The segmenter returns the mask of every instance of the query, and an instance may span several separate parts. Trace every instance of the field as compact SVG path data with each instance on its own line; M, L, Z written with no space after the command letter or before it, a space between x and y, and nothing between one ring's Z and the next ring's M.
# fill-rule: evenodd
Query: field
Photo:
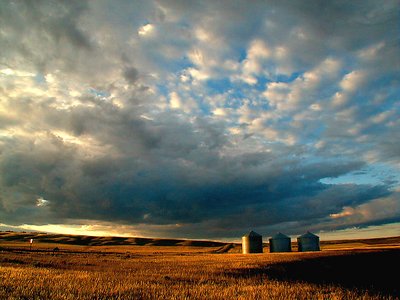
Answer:
M0 232L0 299L399 299L400 287L397 274L400 267L400 237L381 239L325 242L321 244L322 251L303 253L269 253L246 255L240 254L240 245L205 241L198 241L74 236L41 234ZM35 239L31 250L28 242L31 237Z

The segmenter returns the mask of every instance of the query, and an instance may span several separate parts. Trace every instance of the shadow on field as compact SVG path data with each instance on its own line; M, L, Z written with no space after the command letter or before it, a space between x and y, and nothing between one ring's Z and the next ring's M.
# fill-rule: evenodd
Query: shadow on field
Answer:
M318 284L331 284L347 288L355 288L359 290L367 290L372 293L377 293L389 296L399 297L400 293L400 289L399 280L397 275L400 269L400 249L372 252L337 255L336 256L307 258L296 261L272 264L249 269L238 269L230 275L234 277L247 277L266 276L267 278L282 281L289 281L304 282Z

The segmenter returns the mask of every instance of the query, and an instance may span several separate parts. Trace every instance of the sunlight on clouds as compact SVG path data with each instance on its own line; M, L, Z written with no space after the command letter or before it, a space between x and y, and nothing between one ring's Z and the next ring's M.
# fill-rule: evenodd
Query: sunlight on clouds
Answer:
M330 214L330 217L334 219L339 218L341 218L351 216L355 214L355 209L354 209L351 207L344 207L341 213Z
M189 75L185 74L181 74L180 77L180 81L183 83L189 82L191 78L190 77Z
M224 117L227 116L227 113L225 109L221 108L217 108L213 110L213 114L220 117Z
M375 163L379 161L379 152L375 150L371 150L364 153L363 154L363 159L367 162L371 164Z
M250 85L254 85L258 82L256 77L248 74L246 75L244 75L239 78L245 82Z
M230 129L229 127L229 132L234 135L238 135L242 133L242 129L241 129L237 127L231 127Z
M251 59L263 58L265 59L271 56L271 51L263 40L257 39L253 41L252 42L248 51L248 58Z
M348 239L375 238L378 237L391 237L400 235L400 223L392 223L390 224L385 224L376 226L358 227L351 227L344 229L332 231L328 231L324 230L319 232L320 240Z
M389 118L395 114L395 112L394 110L390 110L388 111L382 112L376 115L371 117L371 119L370 119L372 123L379 124L384 122Z
M150 24L147 24L139 28L138 33L139 35L144 36L149 35L154 32L154 25Z
M338 77L340 68L342 64L340 60L331 58L329 57L313 68L305 72L301 75L291 82L270 82L266 84L266 89L263 93L263 96L266 97L271 106L275 107L277 110L288 111L305 108L305 106L309 106L311 109L318 110L321 108L321 104L313 101L322 101L317 95L324 89L324 85L330 85L334 83Z
M4 75L13 75L14 73L15 72L11 69L7 68L8 69L4 69L0 70L0 73Z
M66 82L57 77L56 75L49 73L43 76L43 81L37 80L33 74L26 74L27 72L20 71L16 72L13 71L13 74L23 74L20 76L15 76L11 84L5 86L6 96L9 100L2 103L3 108L14 106L11 101L14 100L27 97L32 101L39 103L44 103L50 107L57 109L67 109L78 105L93 106L93 103L81 101L78 98L83 96L83 90L87 88L76 83L72 84L70 82ZM12 109L8 108L6 110L13 111Z
M355 70L345 75L341 82L340 83L342 90L346 92L351 93L357 90L365 81L367 77L367 73L365 71L359 70Z
M362 126L358 125L354 125L353 127L348 129L347 132L349 135L354 136L359 136L360 133L362 129Z
M336 107L341 106L347 103L348 99L348 98L344 93L340 92L336 92L332 99L332 105Z
M227 59L229 60L225 60L222 65L224 69L233 72L237 72L240 66L241 65L237 62L233 60Z
M304 73L305 74L294 82L299 84L301 88L308 90L316 90L324 81L329 80L334 80L338 76L341 69L342 64L340 60L329 57L323 61L318 65L314 68Z
M275 70L277 74L288 75L290 75L294 70L291 60L290 51L287 46L278 46L273 49L274 57L276 64L276 70Z
M45 75L45 79L47 83L51 84L55 82L56 79L55 79L54 75L53 75L49 73Z
M6 75L8 76L25 77L32 77L37 76L33 73L21 70L17 70L8 68L6 69L4 69L0 70L0 74Z
M191 77L196 80L202 81L207 80L210 76L207 72L203 70L199 70L194 68L188 68L187 70Z
M297 139L295 135L291 134L286 134L284 138L282 140L284 143L290 146L292 146L296 144L297 143Z
M322 109L321 105L317 103L313 103L309 108L314 111L321 111Z
M261 72L264 71L263 65L267 59L271 56L271 50L267 46L265 42L259 39L257 39L252 41L248 49L246 59L242 63L242 69L243 75L239 77L242 80L248 84L253 85L257 83L257 79L256 79L255 75L260 75Z
M36 201L36 206L38 207L42 207L47 206L50 202L50 201L43 198L44 197L39 197Z
M249 101L247 99L242 106L237 110L237 112L239 115L239 123L244 123L249 124L253 122L254 118L256 118L256 115L258 115L258 112L252 109L249 105Z
M160 238L164 237L163 232L173 229L179 228L183 226L181 223L161 225L149 225L145 224L129 225L115 224L117 223L103 221L81 220L75 220L75 223L65 224L47 224L39 225L25 224L14 226L0 223L0 229L3 227L14 230L25 230L42 232L64 234L80 235L101 236L139 237L156 237Z
M145 115L140 115L140 117L144 119L149 121L153 121L154 119Z
M265 128L261 129L262 126L257 124L257 122L254 124L255 126L256 131L260 131L265 137L267 140L272 141L278 140L279 132L271 128Z
M39 138L43 136L43 132L32 132L31 130L19 127L10 127L6 129L0 129L0 135L4 137L13 138L20 138L24 139L35 138Z
M91 156L102 156L107 154L108 156L113 157L117 156L118 152L113 145L105 145L92 136L86 135L75 136L65 131L59 130L55 130L51 132L55 136L61 139L64 143L73 145L77 147L84 155Z
M211 33L207 31L202 28L197 28L194 30L195 36L198 40L199 40L203 42L208 42L213 39Z
M288 55L288 49L286 47L282 46L279 46L274 49L274 53L275 57L281 60L286 59Z
M254 73L259 74L262 68L261 62L262 64L262 60L269 58L271 54L271 51L267 46L262 40L253 40L248 50L246 61L245 59L243 68L245 72L250 73Z
M0 138L9 138L14 136L14 134L12 130L6 130L0 129ZM0 145L2 143L1 139L0 141Z
M277 108L279 110L284 110L289 108L288 100L290 92L290 88L288 84L283 82L272 82L267 84L266 89L266 90L263 94L267 99L270 105Z
M74 144L82 146L87 146L91 144L90 142L88 143L83 140L87 139L86 140L91 138L87 137L81 137L83 136L77 137L75 136L68 133L69 132L58 130L54 130L53 133L56 136L60 138L65 142Z
M182 104L180 96L175 92L172 92L170 95L170 107L174 109L178 109L182 108Z
M6 85L6 98L18 99L21 97L32 97L38 100L43 100L42 98L47 95L47 87L43 85L39 85L35 83L32 76L17 76L13 81L13 85Z
M343 66L343 64L341 60L337 58L328 57L328 58L323 61L317 68L317 69L320 74L324 74L326 76L331 76L335 77L340 73L341 69Z
M314 144L314 147L317 149L322 149L326 146L326 142L322 140L319 141Z
M394 195L384 198L376 199L366 203L359 205L355 207L343 207L342 211L338 213L330 214L331 219L345 219L349 224L353 223L377 221L380 220L389 219L398 215L400 211L400 195L397 193L392 194Z
M361 50L358 53L358 55L361 59L366 60L372 60L376 59L377 56L380 50L381 50L385 47L385 43L383 42L379 42L381 43L376 44Z
M188 55L189 58L193 63L194 64L198 66L203 67L205 66L205 59L203 54L201 50L196 48L189 52Z
M69 93L70 96L73 97L79 97L83 95L79 92L80 91L75 90L70 90Z
M24 224L16 228L23 230L32 230L42 232L54 233L63 234L82 235L101 236L115 236L115 235L124 237L137 236L141 236L134 231L126 232L123 225L120 229L118 225L70 225L57 224L37 225L32 225Z

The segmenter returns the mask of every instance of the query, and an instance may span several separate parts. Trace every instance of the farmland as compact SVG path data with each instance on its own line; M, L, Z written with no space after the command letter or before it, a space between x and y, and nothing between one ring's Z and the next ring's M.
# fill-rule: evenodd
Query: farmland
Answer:
M329 241L321 244L322 251L302 253L269 253L246 255L240 254L240 245L203 241L94 237L2 232L0 236L0 299L399 299L398 278L390 273L397 272L400 266L400 238L345 241ZM31 238L36 238L31 250L28 241Z

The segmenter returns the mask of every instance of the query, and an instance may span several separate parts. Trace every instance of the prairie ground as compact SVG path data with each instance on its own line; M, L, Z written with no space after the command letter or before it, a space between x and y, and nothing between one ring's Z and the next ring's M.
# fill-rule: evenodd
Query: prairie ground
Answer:
M238 245L212 243L204 245L200 243L178 242L173 246L145 245L79 245L55 243L48 240L34 244L30 251L28 242L17 239L6 239L5 233L0 239L0 299L399 299L399 282L396 273L400 268L400 248L396 241L385 246L361 247L359 240L355 243L357 247L350 249L348 242L342 250L337 244L330 243L332 250L326 249L319 252L297 253L269 253L244 255L237 253Z

